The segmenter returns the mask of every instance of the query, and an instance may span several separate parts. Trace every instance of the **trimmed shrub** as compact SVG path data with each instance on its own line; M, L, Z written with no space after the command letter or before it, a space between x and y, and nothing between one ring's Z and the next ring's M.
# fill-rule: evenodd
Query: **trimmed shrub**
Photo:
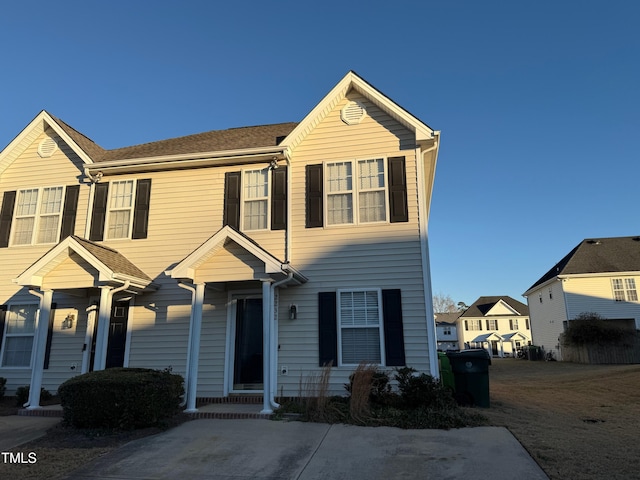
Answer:
M416 375L416 370L409 367L404 367L397 370L395 377L398 384L402 406L405 408L448 408L455 405L455 401L449 388L442 385L440 382L430 375L424 374Z
M16 389L16 406L21 407L29 400L30 386L21 386ZM47 401L53 398L53 395L47 390L41 387L41 391L40 400Z
M615 324L609 322L598 314L594 312L583 312L574 319L568 322L566 329L561 336L562 342L567 345L602 344L621 342L634 336L635 332L626 330Z
M7 379L3 377L0 377L0 399L1 401L4 397L6 390L6 385Z
M67 423L79 428L113 428L127 430L159 425L163 421L178 413L182 395L184 394L183 380L181 376L164 371L136 368L113 368L77 376L63 383L58 390L63 409L64 419Z

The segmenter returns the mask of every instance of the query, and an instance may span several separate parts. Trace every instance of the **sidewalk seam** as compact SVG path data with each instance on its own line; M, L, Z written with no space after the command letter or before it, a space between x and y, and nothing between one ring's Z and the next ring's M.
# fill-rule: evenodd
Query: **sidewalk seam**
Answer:
M315 456L317 452L324 442L329 432L333 427L333 425L328 425L328 427L324 434L318 443L316 447L309 457L307 461L304 465L300 471L293 480L299 480L311 461Z

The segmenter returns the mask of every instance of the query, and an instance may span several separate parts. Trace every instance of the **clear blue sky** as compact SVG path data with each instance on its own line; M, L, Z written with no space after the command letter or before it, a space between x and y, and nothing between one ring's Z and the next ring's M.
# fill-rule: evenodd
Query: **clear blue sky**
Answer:
M482 295L509 295L524 302L521 294L584 238L639 235L640 43L640 3L626 0L598 1L395 1L250 2L109 0L103 0L4 2L0 7L0 148L8 143L44 108L108 149L216 129L300 120L351 69L442 135L430 221L430 247L434 290L469 304Z

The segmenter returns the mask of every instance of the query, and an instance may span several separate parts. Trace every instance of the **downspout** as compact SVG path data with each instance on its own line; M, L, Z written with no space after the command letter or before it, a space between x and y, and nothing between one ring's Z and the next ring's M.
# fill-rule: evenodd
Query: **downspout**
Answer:
M87 213L86 218L84 238L88 239L90 235L91 223L92 217L91 219L93 201L95 193L95 184L99 182L103 176L102 172L99 172L94 176L91 175L88 168L84 167L84 174L91 182L89 198L87 209Z
M287 208L285 234L285 256L284 260L285 264L289 264L291 262L292 238L291 230L292 220L292 210L291 206L292 202L292 197L291 193L292 185L292 168L290 156L288 149L284 151L285 158L287 165Z
M178 281L178 286L190 291L192 294L192 306L190 312L190 319L188 340L187 349L187 361L186 365L184 382L185 384L185 393L183 401L179 405L181 408L186 406L189 396L189 388L191 360L191 349L193 334L193 306L195 293L196 289L192 286Z
M420 201L418 201L420 242L423 277L425 307L427 334L429 338L433 339L435 346L437 341L435 319L433 311L433 305L428 238L428 213L426 203L426 189L424 175L424 167L425 155L437 149L440 143L437 138L434 145L427 149L421 152L419 147L416 148L416 158L420 158L417 163L418 185L418 196ZM430 375L435 378L440 378L438 363L437 352L437 348L429 348L428 352Z
M270 333L270 342L272 355L270 355L271 381L270 396L269 400L272 408L278 408L281 406L275 400L275 392L277 389L277 384L278 344L278 325L277 318L275 318L275 289L281 285L288 283L293 279L293 272L288 272L287 278L274 283L270 287L270 296L272 304L270 310L270 322L271 326Z

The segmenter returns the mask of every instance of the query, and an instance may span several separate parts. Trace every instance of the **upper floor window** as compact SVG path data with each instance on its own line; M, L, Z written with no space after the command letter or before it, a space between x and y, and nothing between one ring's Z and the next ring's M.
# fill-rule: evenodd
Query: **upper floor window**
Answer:
M482 324L480 319L472 319L468 320L465 320L465 329L468 331L481 331L482 329Z
M64 188L61 186L18 190L15 208L14 228L12 245L22 245L55 243L58 239L62 215L63 198Z
M616 279L612 279L612 284L614 297L615 301L638 301L638 297L634 278L625 278L623 279L620 278Z
M89 239L93 240L114 239L138 239L147 237L150 200L151 179L141 179L137 180L121 180L109 182L102 182L95 184Z
M488 319L486 320L487 326L487 330L497 330L498 328L498 320L496 319Z
M519 326L519 322L518 319L511 319L509 320L510 324L510 330L518 330Z
M408 222L407 184L406 180L405 157L391 157L341 161L306 166L306 219L305 224L306 228L340 225L354 225L367 223Z
M354 161L327 163L325 168L327 180L326 197L326 216L328 225L379 222L387 221L386 171L383 159L373 159Z
M451 335L452 335L452 328L449 326L445 326L447 327L443 327L443 334L448 336Z
M11 305L6 313L5 323L4 340L2 347L2 367L30 367L31 363L32 352L36 321L36 314L38 307L36 304L27 304L23 305Z
M269 181L268 168L260 170L254 170L244 171L243 185L244 185L242 209L243 230L265 230L269 224Z

